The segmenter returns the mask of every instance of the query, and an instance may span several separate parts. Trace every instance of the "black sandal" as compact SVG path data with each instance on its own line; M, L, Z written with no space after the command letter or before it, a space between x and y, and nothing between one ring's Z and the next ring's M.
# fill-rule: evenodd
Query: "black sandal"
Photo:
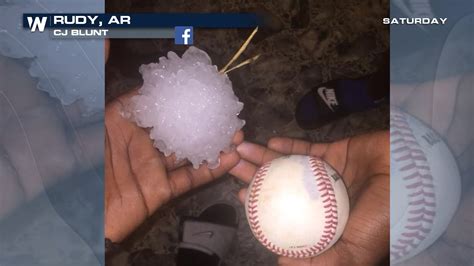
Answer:
M388 102L390 82L389 73L389 66L387 62L375 74L359 79L345 79L335 80L318 85L300 99L295 110L295 118L299 126L303 129L309 130L318 128L348 115L352 113L364 111L378 106L383 103Z
M215 266L219 265L233 243L237 229L238 219L237 212L233 206L225 203L217 203L207 208L197 217L183 217L180 222L180 243L176 260L177 266L186 266L190 265L195 266Z

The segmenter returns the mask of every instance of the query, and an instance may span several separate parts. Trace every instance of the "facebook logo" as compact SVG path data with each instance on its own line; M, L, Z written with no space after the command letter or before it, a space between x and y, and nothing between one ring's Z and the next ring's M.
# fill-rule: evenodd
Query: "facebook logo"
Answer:
M192 45L193 43L193 27L189 26L179 26L175 27L175 44L182 45Z

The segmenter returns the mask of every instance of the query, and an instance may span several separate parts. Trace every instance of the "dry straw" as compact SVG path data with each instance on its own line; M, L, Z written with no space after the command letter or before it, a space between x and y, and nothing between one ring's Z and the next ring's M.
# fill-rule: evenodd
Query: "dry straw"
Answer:
M254 29L254 30L247 39L242 45L232 58L219 72L225 74L231 71L251 63L257 60L260 56L260 54L259 54L248 59L229 69L228 69L240 56L245 50L254 36L257 32L258 31L258 27Z

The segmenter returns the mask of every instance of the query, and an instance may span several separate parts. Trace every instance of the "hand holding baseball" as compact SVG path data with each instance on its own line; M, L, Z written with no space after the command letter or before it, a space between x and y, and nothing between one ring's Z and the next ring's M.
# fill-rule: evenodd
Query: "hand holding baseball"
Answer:
M390 216L389 203L390 166L389 143L389 132L377 132L354 137L327 144L317 144L289 138L275 138L269 141L267 148L246 142L239 145L237 149L243 159L229 172L238 178L248 183L261 165L280 156L291 154L309 155L319 157L331 165L343 178L348 191L351 205L351 212L344 233L337 243L325 252L318 256L306 259L293 259L281 257L279 261L280 265L374 265L385 259L388 259L389 239L389 220ZM239 192L239 198L244 201L246 189Z

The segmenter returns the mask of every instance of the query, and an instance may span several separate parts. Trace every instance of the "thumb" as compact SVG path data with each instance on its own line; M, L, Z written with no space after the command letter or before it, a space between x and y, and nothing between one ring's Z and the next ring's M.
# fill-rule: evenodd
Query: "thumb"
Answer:
M244 188L240 190L238 194L239 201L243 204L245 204L246 195L248 190L247 188Z

